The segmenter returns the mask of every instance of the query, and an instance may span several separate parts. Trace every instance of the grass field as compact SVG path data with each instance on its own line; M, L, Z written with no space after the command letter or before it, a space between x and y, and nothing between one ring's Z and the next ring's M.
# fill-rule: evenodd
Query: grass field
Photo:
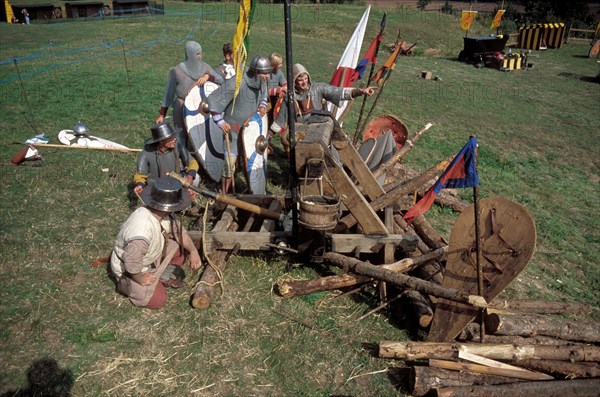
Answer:
M90 262L109 253L119 227L131 211L126 189L135 169L135 155L109 152L42 148L43 166L2 166L0 228L0 393L29 387L27 371L37 359L54 358L63 370L62 382L76 396L132 395L254 396L389 396L406 394L389 371L396 363L374 357L370 348L381 340L406 340L410 334L383 312L356 320L379 303L372 291L336 299L337 293L320 293L284 301L271 288L284 278L310 279L322 269L307 265L288 268L283 258L234 256L226 268L223 292L205 312L191 309L187 300L199 274L188 272L187 288L170 292L167 307L160 311L138 310L116 293L103 268L91 269ZM599 115L600 87L593 79L600 66L587 57L588 44L569 44L560 49L532 53L530 70L505 73L490 68L478 69L455 60L463 42L457 20L442 14L390 9L384 44L393 42L399 28L405 40L417 43L417 56L400 59L374 114L391 113L402 119L412 134L429 121L436 124L405 159L405 163L422 171L459 150L471 134L478 135L481 197L504 196L529 208L536 222L538 238L534 259L502 296L590 303L596 307L590 318L599 320L600 292ZM193 39L203 44L205 61L214 66L221 61L221 45L232 38L237 14L236 4L219 5L166 2L167 15L54 24L0 25L0 156L5 163L21 148L17 144L38 133L48 134L56 144L56 134L83 120L94 134L133 147L140 147L157 115L168 70L182 60L184 40ZM319 15L312 6L294 6L293 57L309 68L314 81L328 81L364 7L322 5ZM252 30L250 54L284 51L282 6L261 6ZM446 238L458 213L434 206L426 217ZM372 9L365 43L375 36L383 10ZM343 126L353 134L359 110L356 105ZM286 175L286 163L272 160L272 175ZM286 179L270 181L270 191L284 191ZM442 78L429 82L418 78L424 69ZM423 56L428 48L438 49L439 57ZM481 25L473 33L490 33ZM390 53L382 49L380 63ZM459 192L468 201L470 191Z

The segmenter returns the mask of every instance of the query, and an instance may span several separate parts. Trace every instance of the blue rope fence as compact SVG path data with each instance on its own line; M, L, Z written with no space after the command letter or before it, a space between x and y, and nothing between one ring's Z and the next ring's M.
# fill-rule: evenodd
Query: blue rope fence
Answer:
M17 66L15 69L16 75L0 79L0 84L4 84L9 83L39 74L57 68L85 62L108 56L122 56L123 52L111 51L113 47L118 46L124 49L125 40L121 38L112 43L104 37L102 37L103 44L99 45L92 45L88 47L70 49L55 53L45 53L49 48L56 48L56 44L52 42L29 54L24 56L0 61L0 66L16 65L29 61L47 59L54 59L58 58L84 54L101 50L108 50L100 53L73 60L54 63L38 69L24 73L20 73ZM208 13L189 13L173 12L169 15L200 15L196 22L184 36L169 40L168 35L168 28L165 27L157 38L146 42L138 43L136 47L128 50L128 53L137 57L142 56L147 52L162 43L171 44L177 44L192 39L194 35L201 27L202 19ZM214 29L208 36L213 36L219 29Z

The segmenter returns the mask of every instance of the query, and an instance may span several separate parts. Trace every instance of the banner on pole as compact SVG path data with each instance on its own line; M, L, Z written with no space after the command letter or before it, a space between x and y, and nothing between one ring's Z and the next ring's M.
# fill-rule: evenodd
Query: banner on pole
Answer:
M477 14L477 11L467 11L463 10L461 16L461 29L466 31L469 30L471 25L475 18Z
M493 20L491 24L491 28L494 29L498 28L500 26L502 18L505 12L505 10L498 10L495 15Z
M476 156L477 142L476 137L471 137L468 142L455 157L450 164L435 183L414 206L407 211L403 217L410 224L413 218L427 212L433 203L438 193L445 188L460 188L473 187L479 185L479 180L477 170Z

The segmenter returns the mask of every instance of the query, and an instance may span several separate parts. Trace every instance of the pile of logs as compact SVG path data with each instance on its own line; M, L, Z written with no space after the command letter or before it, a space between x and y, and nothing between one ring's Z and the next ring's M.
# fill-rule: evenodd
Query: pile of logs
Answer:
M428 125L407 141L404 147L374 171L372 177L387 176L382 192L363 184L355 188L373 195L366 205L377 218L376 211L384 216L385 229L404 238L403 243L392 247L383 236L373 246L371 236L365 236L360 242L353 236L352 255L344 255L334 248L322 254L323 263L342 269L335 274L308 280L283 280L274 287L282 297L287 298L324 291L341 290L351 293L366 287L376 286L382 304L367 314L402 303L401 313L408 313L419 330L426 331L431 324L438 298L477 307L483 317L468 325L455 342L380 342L379 357L406 360L410 363L407 390L416 397L434 393L440 396L577 396L600 395L600 324L566 320L554 314L587 314L592 310L591 306L556 302L522 301L485 301L484 297L442 286L448 243L421 214L408 225L401 216L413 204L415 196L422 196L453 159L448 158L421 174L399 163L428 128ZM242 223L235 209L229 206L211 232L189 232L193 239L212 246L209 262L191 300L193 307L203 309L210 305L215 289L219 287L228 257L252 243L263 248L275 246L270 239L278 233L274 219L266 220L259 229L264 233L255 234L254 216ZM330 235L338 239L346 233L362 234L356 212L342 217ZM461 213L468 204L443 191L436 196L436 202ZM280 211L284 206L280 199L262 203L272 211Z
M414 364L402 367L401 371L409 371L405 387L414 396L434 395L439 396L482 396L512 397L523 396L598 396L600 392L600 346L547 338L543 342L538 339L529 342L525 339L515 338L514 343L474 343L398 342L382 341L379 346L379 357L406 360Z

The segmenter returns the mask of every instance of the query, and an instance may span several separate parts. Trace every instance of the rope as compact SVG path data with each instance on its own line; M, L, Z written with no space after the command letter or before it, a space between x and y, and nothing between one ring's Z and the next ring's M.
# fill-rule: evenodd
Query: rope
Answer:
M205 210L203 215L202 238L202 247L206 262L215 272L220 280L215 283L211 284L200 280L193 289L195 290L198 285L203 284L211 286L220 285L221 293L221 299L223 296L225 291L224 280L222 272L217 266L213 263L208 255L206 255L206 240L205 236L206 226L206 220L209 206L215 203L210 199L206 201Z

